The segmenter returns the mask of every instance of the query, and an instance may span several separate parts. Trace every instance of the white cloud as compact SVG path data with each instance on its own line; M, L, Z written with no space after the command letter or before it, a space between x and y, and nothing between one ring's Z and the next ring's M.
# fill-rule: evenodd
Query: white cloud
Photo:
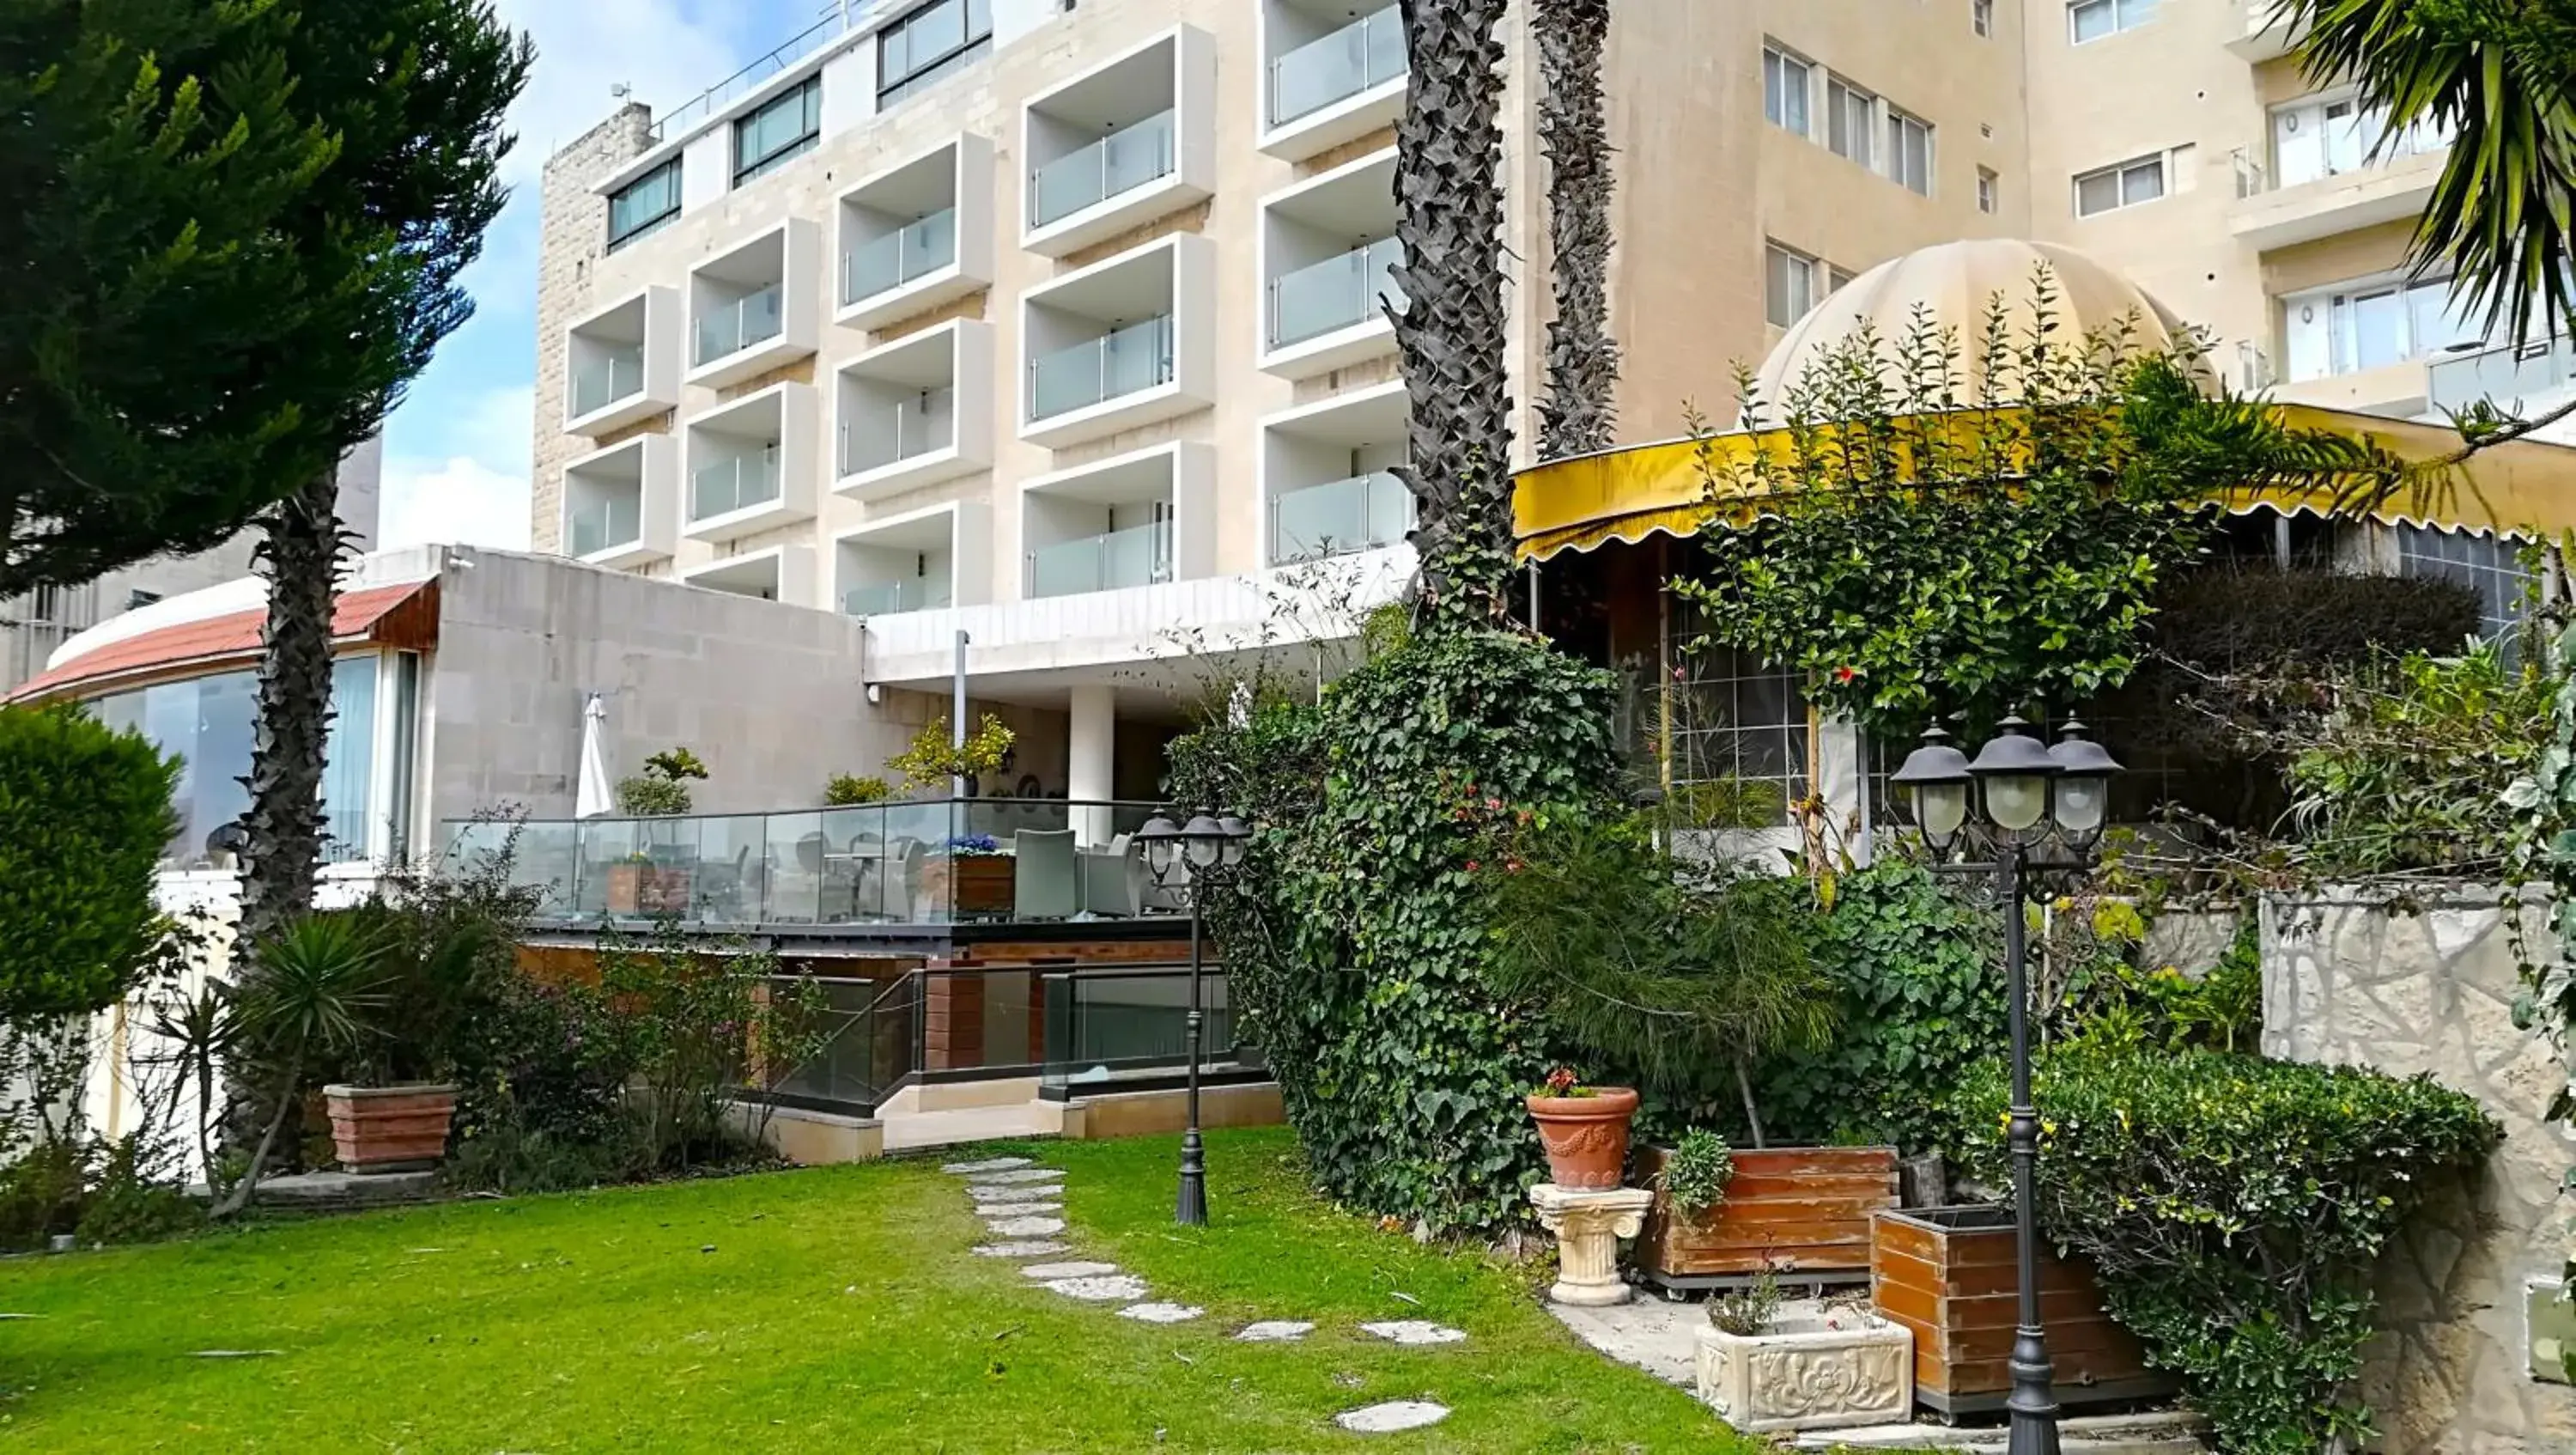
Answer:
M484 391L459 411L443 434L448 453L387 453L381 497L380 540L385 548L431 543L474 544L525 550L530 543L531 457L533 389L516 385Z

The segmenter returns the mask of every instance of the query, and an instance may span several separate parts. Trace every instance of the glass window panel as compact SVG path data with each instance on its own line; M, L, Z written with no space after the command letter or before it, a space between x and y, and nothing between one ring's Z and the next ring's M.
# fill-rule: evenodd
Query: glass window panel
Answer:
M2164 195L2164 177L2162 164L2160 160L2133 165L2124 170L2121 176L2121 205L2125 206L2158 199Z
M345 862L365 857L369 849L371 789L374 769L378 658L370 654L340 658L334 665L332 680L332 719L326 740L323 803L326 862Z
M2120 205L2120 182L2118 172L2106 171L2080 177L2077 181L2077 211L2080 216L2089 216L2115 209Z
M2405 304L2394 289L2355 298L2348 313L2352 322L2353 368L2366 370L2403 361L2409 357L2405 336Z
M2069 8L2070 29L2073 43L2083 44L2112 34L2118 25L2113 0L2084 0Z

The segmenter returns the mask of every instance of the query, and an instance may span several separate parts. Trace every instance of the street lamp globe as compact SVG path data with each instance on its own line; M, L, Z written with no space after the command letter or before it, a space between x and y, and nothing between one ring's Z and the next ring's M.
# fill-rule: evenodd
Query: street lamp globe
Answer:
M1982 788L1986 813L1999 829L2017 835L2028 833L2048 817L2051 780L2060 769L2046 747L2029 734L2029 724L2017 715L2009 715L1998 724L1998 735L1988 741L1967 770Z
M1181 832L1190 866L1194 872L1216 867L1223 855L1223 829L1213 816L1203 813L1193 816Z
M1158 813L1147 821L1135 836L1141 845L1146 867L1158 884L1163 883L1172 871L1179 848L1180 828L1167 816Z
M2077 847L2088 847L2098 838L2106 821L2110 778L2124 770L2102 745L2085 737L2083 724L2071 720L2063 727L2061 740L2049 752L2058 769L2054 797L2054 813L2057 826Z
M1952 744L1949 735L1936 723L1925 731L1921 742L1891 779L1892 786L1908 794L1917 824L1929 845L1937 852L1946 850L1964 826L1969 804L1970 775L1968 757Z
M1247 822L1238 816L1229 814L1218 821L1222 835L1222 864L1229 870L1239 867L1247 856L1252 832Z

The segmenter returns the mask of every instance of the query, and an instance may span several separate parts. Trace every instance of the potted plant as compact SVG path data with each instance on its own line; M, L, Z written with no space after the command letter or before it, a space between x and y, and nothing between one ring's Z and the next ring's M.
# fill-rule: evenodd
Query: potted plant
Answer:
M1013 861L990 834L951 837L923 860L922 883L932 905L946 904L954 918L1008 916L1014 903Z
M827 783L824 795L825 806L839 807L868 805L885 801L890 795L889 785L883 777L836 774Z
M1822 1429L1902 1421L1910 1415L1913 1398L1910 1332L1860 1307L1829 1303L1783 1313L1775 1272L1765 1266L1749 1285L1711 1301L1708 1325L1698 1331L1696 1370L1699 1397L1735 1428L1751 1433Z
M925 723L903 752L888 760L888 767L901 775L909 788L946 790L952 780L965 780L971 794L981 776L999 771L1008 759L1016 739L1013 731L993 716L984 716L962 744L953 742L949 722L944 716Z
M1528 1095L1524 1103L1536 1126L1555 1185L1585 1191L1620 1187L1627 1161L1630 1121L1641 1099L1634 1088L1582 1086L1570 1068L1560 1067L1550 1074L1543 1088Z
M612 915L684 914L692 902L694 882L692 867L684 863L656 863L647 849L640 847L610 869L606 909ZM614 791L619 812L637 818L677 817L690 813L694 805L688 782L705 780L711 775L703 762L687 746L675 746L648 757L642 773L619 782Z
M605 909L609 914L630 916L643 913L647 892L646 887L655 874L649 855L638 849L610 865L608 872Z

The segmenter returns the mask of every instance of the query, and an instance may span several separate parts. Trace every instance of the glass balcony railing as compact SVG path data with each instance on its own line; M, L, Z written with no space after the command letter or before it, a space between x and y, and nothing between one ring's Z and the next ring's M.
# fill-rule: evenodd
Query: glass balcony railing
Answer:
M841 477L856 476L956 444L955 394L953 388L941 388L899 402L891 408L876 407L843 422L839 449Z
M607 549L632 545L641 539L640 499L635 495L615 495L599 499L575 509L568 518L569 555L586 557Z
M2446 412L2457 411L2484 399L2509 412L2526 412L2576 382L2576 340L2562 338L2543 344L2486 348L2436 358L2428 364L2428 392L2433 409Z
M1271 564L1286 565L1402 543L1412 526L1411 494L1392 473L1380 472L1281 493L1270 501Z
M1324 37L1276 57L1270 68L1270 125L1276 128L1406 74L1407 55L1398 6L1389 5Z
M1169 383L1175 378L1173 319L1168 314L1119 329L1092 340L1034 358L1030 363L1030 413L1032 420L1043 420Z
M1176 112L1167 111L1137 122L1037 169L1032 178L1031 212L1034 226L1043 227L1101 202L1169 175L1176 165Z
M781 482L779 447L772 447L716 462L692 472L691 521L702 521L779 499Z
M783 328L781 291L776 284L701 315L697 322L694 362L702 366L779 336Z
M606 408L618 401L640 393L644 387L643 355L640 347L598 351L576 369L573 378L573 417L579 419Z
M1172 524L1167 520L1038 548L1027 555L1028 596L1035 599L1156 584L1172 580Z
M841 302L853 304L899 288L957 262L956 211L952 208L923 218L892 233L862 243L844 256Z
M1402 259L1402 248L1392 237L1279 276L1270 286L1270 345L1279 349L1381 317L1382 300L1401 307L1403 296L1391 272Z
M926 610L945 609L952 604L951 582L935 578L917 578L851 588L842 594L842 609L846 615L862 618L895 615Z

